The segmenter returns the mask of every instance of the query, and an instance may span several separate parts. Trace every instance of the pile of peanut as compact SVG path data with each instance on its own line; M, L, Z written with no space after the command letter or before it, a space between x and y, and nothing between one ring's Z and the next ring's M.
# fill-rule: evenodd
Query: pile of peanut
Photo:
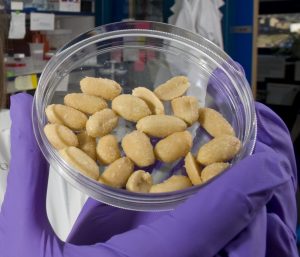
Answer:
M229 166L228 162L234 158L241 148L241 143L228 121L216 110L208 108L200 108L197 98L185 95L190 85L188 78L184 76L176 76L155 88L154 92L144 87L136 87L131 94L121 94L122 88L118 83L110 79L87 77L80 81L80 86L82 93L72 93L65 95L64 104L50 104L45 111L49 122L44 128L45 134L52 146L57 149L65 161L83 174L103 184L118 188L125 188L131 192L152 193L167 192L184 189L193 185L198 185L207 181L223 171ZM177 161L183 157L187 176L181 175L174 175L159 184L153 184L152 175L142 169L154 164L156 160L166 163L171 163ZM211 135L212 140L200 147L196 157L192 155L191 150L193 143L193 138L187 128L197 122ZM117 128L120 117L136 124L136 129L125 135L119 144L117 137L111 133ZM173 115L165 114L164 101L171 101ZM151 136L160 140L154 146L150 140ZM104 166L104 170L101 175L100 168Z

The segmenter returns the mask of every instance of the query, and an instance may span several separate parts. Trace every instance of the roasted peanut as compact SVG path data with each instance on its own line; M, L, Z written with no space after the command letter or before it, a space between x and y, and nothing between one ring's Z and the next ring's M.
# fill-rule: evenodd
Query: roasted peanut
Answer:
M121 157L121 155L117 139L114 135L107 135L102 137L101 137L98 142L96 150L97 152L97 157L100 163L107 165L113 162Z
M122 89L121 87L116 81L104 78L85 77L85 78L80 81L80 85L81 89L82 92L87 94L90 95L98 96L103 98L106 100L111 100L113 99L121 93Z
M142 170L138 170L134 172L133 172L129 178L126 184L126 189L129 191L134 192L147 193L149 192L152 185L152 179L151 174Z
M84 152L81 150L75 147L71 146L63 149L59 151L63 159L70 165L77 169L83 174L93 179L97 180L99 177L99 170L98 166L94 160Z
M101 179L104 183L113 187L120 188L125 186L127 181L129 177L132 173L134 168L134 165L132 161L127 157L123 157L119 159L118 159L112 163L106 168L101 177Z
M132 95L140 98L145 101L148 106L153 114L164 114L164 106L157 96L150 90L144 87L137 87L132 91Z
M190 85L188 78L185 76L176 76L162 84L157 87L154 91L154 92L158 97L160 99L165 101L167 100L171 100L184 94Z
M216 137L204 145L199 149L197 157L197 161L204 165L208 165L217 162L225 162L231 160L239 151L241 147L241 143L239 139L233 136L227 135L221 135L223 136Z
M126 120L136 122L142 118L151 114L151 112L149 108L145 102L141 99L135 96L127 94L122 94L124 95L117 96L112 102L112 108L115 112Z
M188 177L180 175L173 175L168 179L159 184L157 184L153 185L150 189L150 193L157 193L170 192L178 190L181 190L192 186L192 184Z
M155 159L153 149L153 147L148 136L142 132L136 130L124 136L122 140L122 146L125 153L137 166L142 167L148 166L154 163Z
M228 122L220 113L213 109L209 108L200 108L199 111L199 122L202 127L212 136L215 137L223 135L230 135L234 136L236 134L235 133L232 127Z
M73 130L80 130L84 129L87 121L87 116L83 113L71 107L59 104L53 104L46 107L45 112L49 122L64 125L68 127Z
M77 146L78 144L78 140L74 132L68 128L62 125L58 124L48 124L44 127L44 131L47 138L53 147L59 150L60 149L70 146Z
M192 136L189 131L186 131L182 132L176 132L161 140L157 143L154 149L155 155L158 159L164 162L169 163L177 160L180 158L185 156L190 150L192 146Z
M218 163L213 163L207 166L202 170L201 174L201 178L203 182L205 182L209 180L223 171L229 167L229 163L224 163L220 162Z
M192 125L197 120L199 116L199 111L198 113L199 106L197 98L196 98L192 96L183 96L173 99L171 102L172 107L174 115L184 120L188 125Z
M85 94L83 93L70 93L72 94L67 94L64 98L64 104L87 114L92 114L103 109L107 108L107 104L105 100L99 97Z
M195 158L190 152L186 155L185 160L185 168L189 178L191 181L193 185L198 185L202 183L201 176L201 169L200 165L196 162Z
M184 131L187 127L186 123L182 120L181 119L174 116L166 115L151 115L146 117L145 117L138 121L136 127L138 130L143 132L150 136L162 138L167 136L175 132Z
M87 135L86 131L80 132L77 136L79 143L79 144L78 148L85 152L87 154L94 160L96 160L96 139L88 135Z
M94 137L101 137L108 134L117 126L118 122L118 117L113 110L107 108L95 113L91 116L89 118L86 124L86 130L88 135Z

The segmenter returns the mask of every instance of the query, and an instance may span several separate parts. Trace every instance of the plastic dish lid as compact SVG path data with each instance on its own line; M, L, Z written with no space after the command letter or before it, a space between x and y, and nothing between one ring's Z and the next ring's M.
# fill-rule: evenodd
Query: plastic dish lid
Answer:
M123 93L131 93L132 89L139 86L145 86L152 90L158 85L177 75L187 75L191 84L187 94L197 97L201 106L208 106L220 111L223 115L232 125L237 137L242 141L242 148L238 155L232 160L231 165L253 153L256 139L256 120L254 104L251 89L241 68L223 51L205 38L182 29L167 24L144 21L130 21L110 24L96 28L77 37L60 49L49 61L40 78L33 105L33 124L35 135L41 150L52 167L65 179L72 185L91 197L107 204L126 209L145 211L151 211L170 210L201 189L205 184L178 191L168 193L148 194L136 193L103 185L84 176L67 164L49 143L42 129L47 122L45 111L46 106L53 103L62 103L65 95L72 92L80 92L79 81L86 76L102 76L114 79L123 86ZM184 174L183 159L170 165L158 163L146 170L151 171L155 184L162 181L173 174ZM191 153L196 153L199 147L211 138L197 125L188 128L194 137L194 146ZM117 132L118 140L134 128L134 124L128 124L124 120L119 123L122 129ZM116 72L120 67L124 72L120 73ZM99 72L112 69L104 74Z

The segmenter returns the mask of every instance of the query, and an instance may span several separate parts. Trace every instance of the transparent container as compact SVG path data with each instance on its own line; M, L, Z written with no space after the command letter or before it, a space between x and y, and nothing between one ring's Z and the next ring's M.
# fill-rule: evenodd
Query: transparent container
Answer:
M231 161L232 165L247 156L252 154L256 139L256 120L254 103L250 87L246 80L242 70L230 57L214 44L200 36L167 24L142 21L132 21L111 24L99 27L79 36L60 49L51 59L41 75L38 87L35 95L33 109L33 123L35 135L41 150L50 164L64 178L72 185L93 198L113 206L132 210L151 211L170 210L190 196L201 189L205 184L178 191L167 193L149 194L135 193L103 185L84 176L66 163L49 143L43 131L43 127L47 122L44 109L51 103L62 103L64 95L71 92L80 92L79 81L86 76L100 76L114 79L122 85L124 93L131 93L132 89L139 86L145 86L152 90L161 83L176 75L188 75L191 85L187 95L195 95L199 100L200 105L205 105L219 110L233 126L237 136L242 141L242 148L238 155ZM162 181L173 174L184 174L183 159L168 166L158 162L146 170L151 171L155 183ZM197 124L189 128L194 137L194 146L192 150L194 154L201 145L211 139ZM116 132L119 139L135 127L122 119ZM67 90L62 91L60 85L66 82L66 78L73 82L68 84ZM112 68L112 71L102 72Z

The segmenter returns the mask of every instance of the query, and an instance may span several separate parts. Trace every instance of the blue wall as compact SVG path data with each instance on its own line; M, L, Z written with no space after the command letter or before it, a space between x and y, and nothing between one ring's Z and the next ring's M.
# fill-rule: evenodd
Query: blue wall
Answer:
M247 79L251 84L252 66L252 43L253 38L252 29L254 13L254 0L226 0L225 5L222 9L224 15L223 20L223 26L224 46L225 50L234 60L238 62L244 67ZM235 31L238 26L241 29L246 28L250 30L243 31Z

